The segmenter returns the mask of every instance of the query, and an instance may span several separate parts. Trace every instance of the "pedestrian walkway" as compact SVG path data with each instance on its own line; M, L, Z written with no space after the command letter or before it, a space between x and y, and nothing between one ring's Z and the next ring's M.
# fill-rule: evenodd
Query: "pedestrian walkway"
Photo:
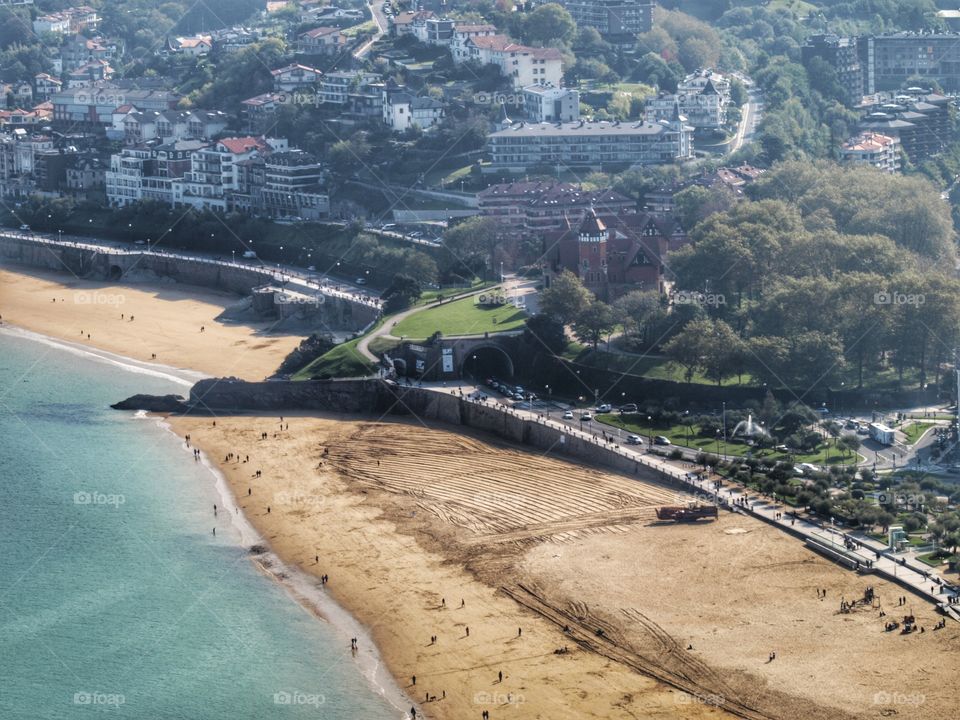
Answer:
M571 437L577 437L605 448L612 453L634 459L638 465L655 471L663 477L676 481L696 496L706 498L734 512L745 512L813 543L833 550L835 554L848 560L845 564L862 572L871 572L897 583L944 610L952 619L959 620L960 589L945 582L930 569L895 555L886 545L862 533L844 532L797 513L793 508L775 500L749 491L719 476L687 471L671 462L629 447L621 447L610 433L605 439L595 433L577 429L534 412L489 402L507 413L556 428ZM466 401L481 402L477 397L463 396ZM447 392L445 388L430 388Z

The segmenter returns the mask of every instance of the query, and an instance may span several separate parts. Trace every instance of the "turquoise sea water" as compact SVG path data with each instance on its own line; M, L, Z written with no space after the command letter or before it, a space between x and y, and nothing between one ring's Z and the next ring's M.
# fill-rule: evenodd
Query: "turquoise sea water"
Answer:
M183 450L178 439L150 419L110 410L107 405L137 392L185 392L169 380L142 375L29 340L0 334L0 719L35 720L108 716L149 720L181 719L308 718L352 720L402 717L373 687L349 652L349 639L299 606L282 586L255 570L239 540L239 533L217 494L213 475ZM222 504L219 517L213 518L213 504Z

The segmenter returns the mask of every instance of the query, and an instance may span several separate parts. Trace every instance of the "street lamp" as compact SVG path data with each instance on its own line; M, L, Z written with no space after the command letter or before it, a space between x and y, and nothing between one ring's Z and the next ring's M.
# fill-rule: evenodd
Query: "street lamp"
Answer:
M546 413L548 420L550 416L550 411L552 404L552 388L548 383L545 387L548 397L548 404L546 409Z
M653 439L652 430L653 432L652 423L652 416L648 415L647 417L648 427L648 438L649 446L653 446Z

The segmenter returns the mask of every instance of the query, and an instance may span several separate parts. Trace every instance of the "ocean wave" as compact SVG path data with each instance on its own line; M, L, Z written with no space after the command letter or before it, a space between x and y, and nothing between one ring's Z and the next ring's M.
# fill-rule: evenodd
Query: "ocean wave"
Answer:
M109 364L129 372L163 379L185 387L190 387L199 380L209 376L195 371L168 366L142 362L103 350L91 348L67 341L55 338L14 326L4 324L0 329L0 335L4 334L30 340L63 350L79 356L85 357Z

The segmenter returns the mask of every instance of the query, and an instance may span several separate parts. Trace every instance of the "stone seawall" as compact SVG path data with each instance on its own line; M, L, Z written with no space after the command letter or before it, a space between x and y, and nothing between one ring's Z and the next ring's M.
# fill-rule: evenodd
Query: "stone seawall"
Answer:
M32 238L9 233L0 233L0 265L8 263L72 274L77 277L112 282L126 282L145 273L174 280L178 283L220 290L243 296L252 295L254 288L277 282L274 271L264 266L222 262L210 258L192 257L142 250L54 242L43 238ZM322 302L307 304L290 304L284 307L273 307L273 312L281 318L293 314L310 315L328 328L359 331L379 317L379 308L368 303L356 302L346 295L329 293L322 296ZM291 280L290 287L296 289L296 282Z
M336 380L295 382L291 381L247 382L235 379L209 379L198 382L191 390L189 404L196 409L223 412L273 412L282 415L284 411L307 410L381 416L405 416L457 426L464 426L487 433L506 441L526 446L541 452L568 457L592 466L599 466L651 480L673 482L657 471L602 443L520 415L505 406L476 403L453 394L414 387L406 387L378 379Z

